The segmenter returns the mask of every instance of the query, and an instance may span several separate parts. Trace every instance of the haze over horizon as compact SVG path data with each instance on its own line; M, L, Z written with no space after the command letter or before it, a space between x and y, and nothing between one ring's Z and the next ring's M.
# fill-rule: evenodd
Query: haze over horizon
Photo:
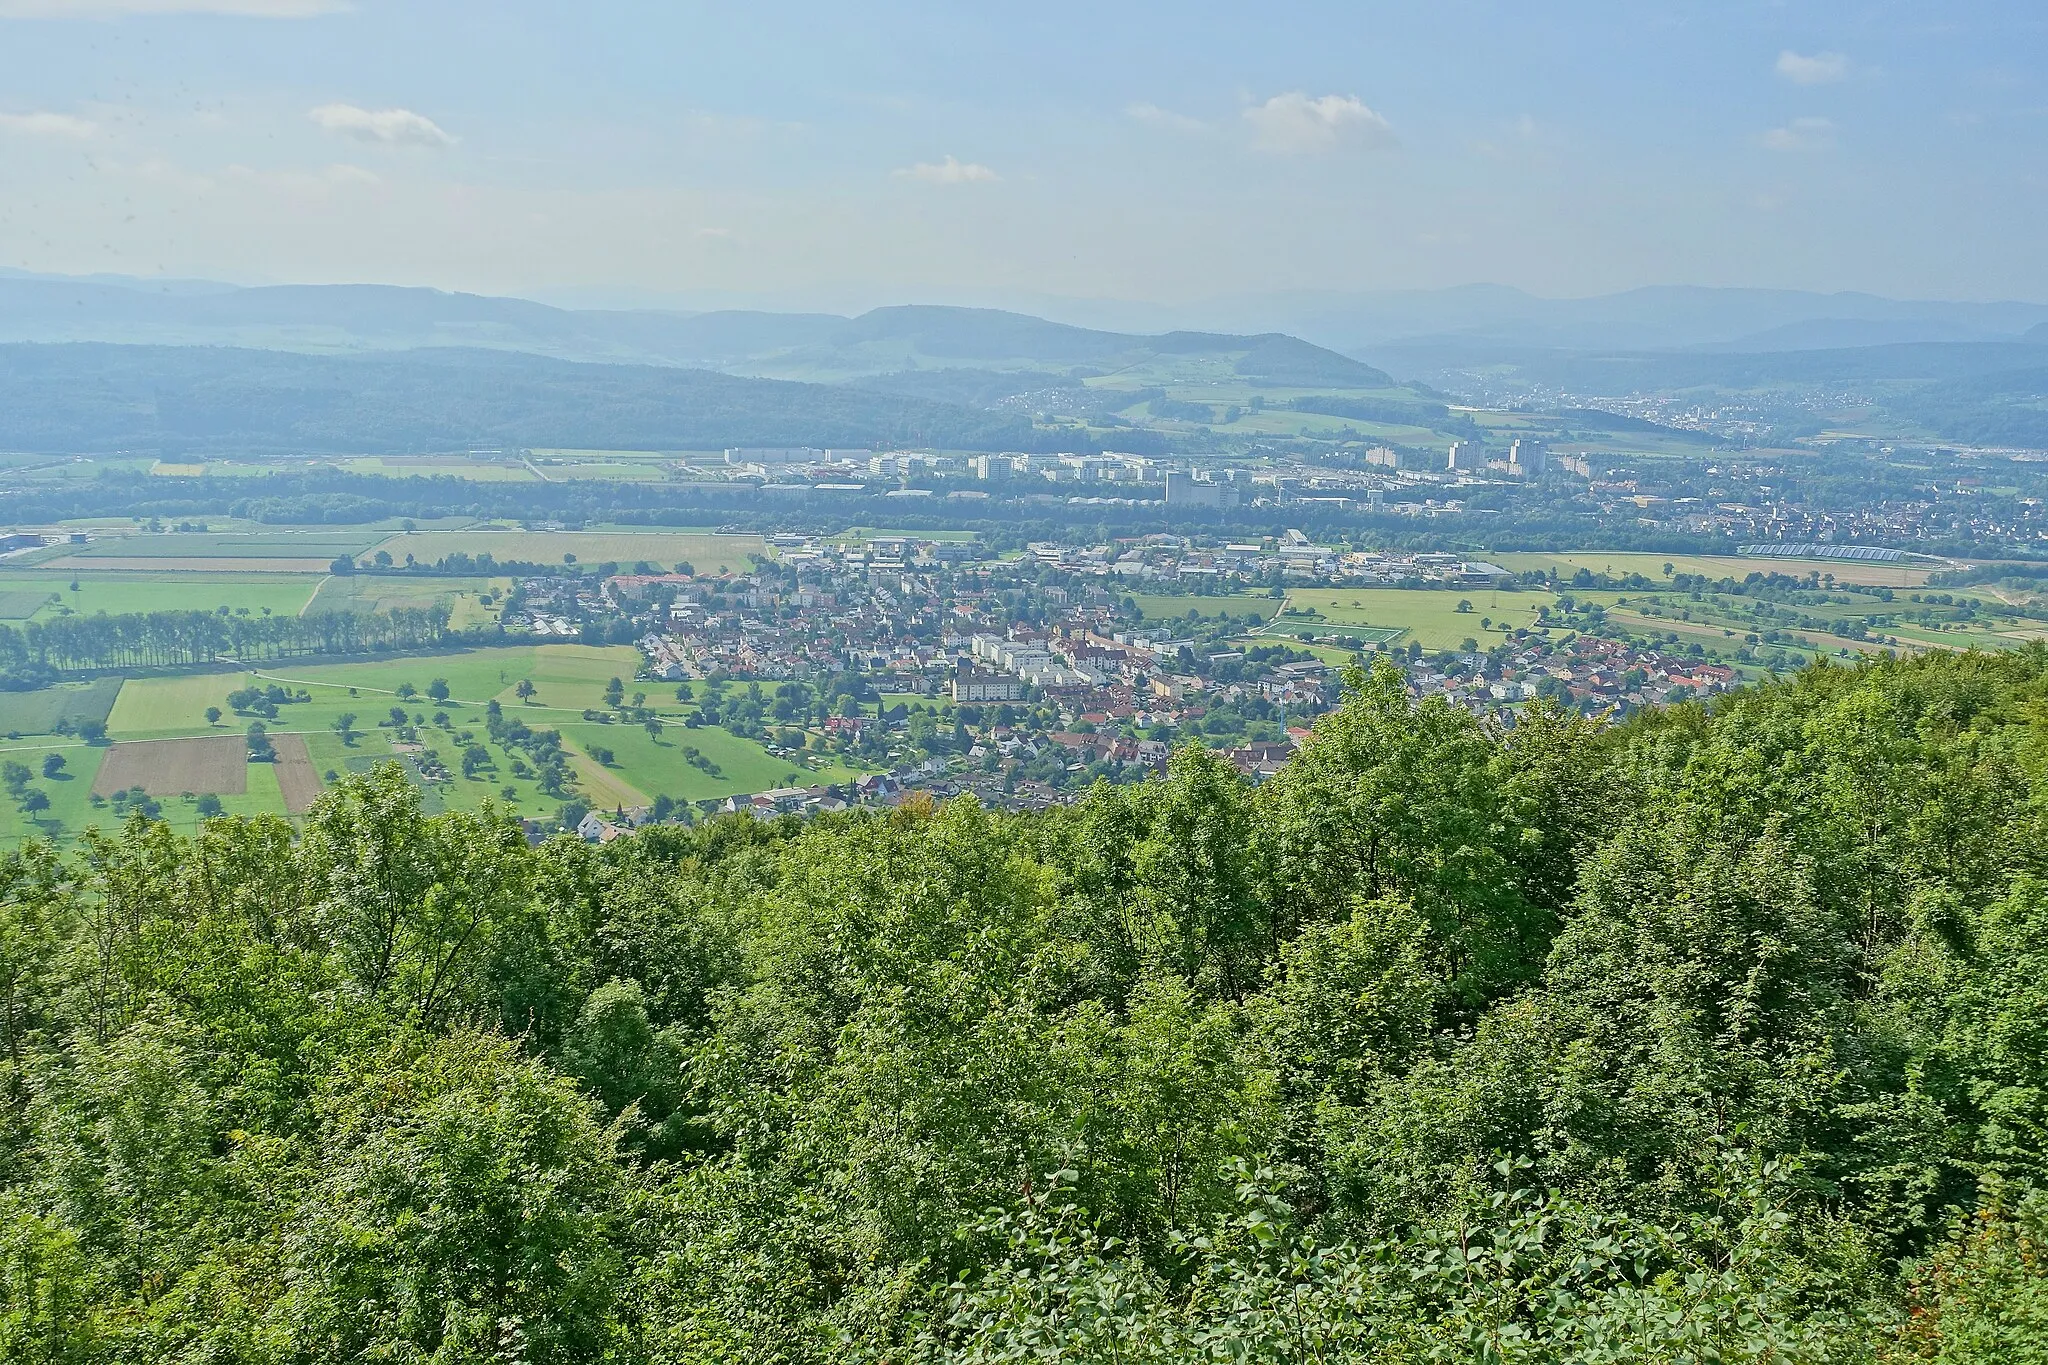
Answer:
M1166 306L1293 293L1428 289L1488 280L1558 299L1666 283L1869 293L1896 298L2048 300L2037 226L2048 203L2048 26L2032 8L1989 0L1945 6L1936 20L1897 5L1579 5L1570 20L1469 0L1415 13L1300 1L1248 14L1216 4L1100 12L1061 0L1021 17L902 2L851 14L808 2L740 12L600 5L571 17L545 5L321 0L0 0L0 38L15 60L0 93L0 265L31 271L302 283L380 282L605 306L776 306L844 311L900 300L1032 307L1032 300Z

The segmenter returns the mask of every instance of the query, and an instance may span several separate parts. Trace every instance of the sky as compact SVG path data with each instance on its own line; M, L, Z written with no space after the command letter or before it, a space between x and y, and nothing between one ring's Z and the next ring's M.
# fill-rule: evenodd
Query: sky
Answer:
M0 0L0 266L36 271L306 283L379 282L594 303L715 299L830 309L909 301L1125 300L1165 305L1290 293L1430 288L1485 281L1568 297L1663 283L1864 291L1896 297L2048 300L2048 6L2037 0L1944 0L1934 3L1402 0L963 3L643 0Z

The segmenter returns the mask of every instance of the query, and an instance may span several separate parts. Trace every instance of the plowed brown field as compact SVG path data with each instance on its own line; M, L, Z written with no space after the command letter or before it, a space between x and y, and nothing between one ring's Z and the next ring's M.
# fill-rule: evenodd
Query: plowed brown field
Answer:
M276 756L275 770L283 800L289 813L293 815L304 815L323 790L323 782L313 763L304 736L287 734L272 737Z
M175 796L187 791L198 794L239 795L247 791L247 745L242 735L119 742L107 752L92 787L94 793L105 797L140 785L151 797Z

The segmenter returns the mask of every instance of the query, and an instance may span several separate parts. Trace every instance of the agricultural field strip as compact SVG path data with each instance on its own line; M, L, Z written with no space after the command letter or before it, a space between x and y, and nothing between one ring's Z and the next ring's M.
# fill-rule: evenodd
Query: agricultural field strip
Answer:
M299 609L297 615L302 618L312 610L322 591L327 588L328 584L337 580L330 574L323 577Z
M1554 569L1565 579L1582 567L1592 573L1640 574L1655 586L1668 586L1661 566L1670 562L1675 573L1697 574L1713 579L1728 577L1740 581L1750 573L1777 574L1803 578L1810 573L1833 574L1837 582L1908 588L1922 587L1927 577L1941 568L1960 565L1885 564L1863 561L1836 561L1723 555L1669 554L1635 551L1567 551L1559 552L1498 552L1487 557L1511 570Z
M48 605L51 594L27 589L0 589L0 619L15 620L26 620Z
M188 791L227 795L247 792L249 763L244 739L233 734L179 739L124 740L107 751L91 790L100 797L138 786L157 797Z
M644 560L667 568L680 561L689 561L699 573L746 568L749 555L768 553L765 539L758 535L673 531L665 529L539 532L493 529L400 532L384 537L358 554L382 551L401 563L408 552L424 563L432 563L452 554L489 555L503 562L558 563L569 553L584 563L618 562L621 566Z
M250 670L250 676L263 681L297 686L336 689L396 697L398 690L290 677L261 670ZM580 720L584 711L597 708L559 706L529 701L520 703L515 709L515 714L523 715L535 712L560 712L572 714ZM491 699L477 700L450 696L449 700L463 706L485 707ZM423 706L440 704L416 695L410 699L414 704ZM666 724L681 725L680 721L657 712L655 716Z
M66 573L43 567L20 569L11 566L0 568L0 594L33 591L45 599L32 619L44 619L68 613L82 616L170 611L214 610L222 606L256 613L267 608L274 614L296 614L309 599L315 580L306 573L251 572L244 560L241 567L211 575L195 572L186 560L144 571L111 569L102 561Z
M1452 648L1488 629L1482 622L1489 620L1496 631L1511 625L1534 624L1536 609L1556 604L1556 597L1546 590L1473 588L1461 589L1360 588L1290 589L1282 611L1254 632L1268 637L1298 633L1352 633L1364 638L1365 631L1390 632L1380 642L1406 635L1429 648ZM1313 611L1314 617L1286 616L1288 609ZM1471 604L1467 612L1455 610L1460 601Z
M159 532L106 536L73 551L78 558L135 557L158 558L194 556L207 558L274 557L296 551L304 555L347 552L381 538L375 531L338 532L330 528L309 527L245 532Z
M274 766L280 792L288 813L295 816L306 814L323 789L324 784L312 760L305 738L297 734L284 734L274 737L276 760Z
M1631 592L1584 590L1573 594L1580 601L1598 602L1613 619L1652 630L1718 635L1780 631L1811 648L1838 648L1849 642L1864 650L1881 646L1882 640L1854 642L1773 619L1745 614L1746 600L1708 591L1700 600L1663 586ZM1893 619L1882 631L1912 645L1950 650L2011 645L2048 634L2048 623L2008 624L1994 620L1954 621L1939 632L1917 622ZM1895 618L1902 612L1917 610L1920 605L1906 601L1885 602L1875 598L1847 603L1796 604L1788 608L1800 615L1836 622L1882 617ZM1956 596L1983 599L1981 594L1958 592ZM1654 612L1639 609L1645 604L1659 609ZM1672 613L1691 612L1690 620Z
M295 574L314 574L327 572L332 558L207 557L171 555L155 557L69 557L41 563L37 567L63 571L124 570L161 573L211 574L234 573Z

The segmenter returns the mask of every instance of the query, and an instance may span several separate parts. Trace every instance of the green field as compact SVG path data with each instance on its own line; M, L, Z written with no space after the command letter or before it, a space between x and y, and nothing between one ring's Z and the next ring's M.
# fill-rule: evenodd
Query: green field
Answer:
M232 532L141 533L100 539L73 549L73 557L87 560L95 558L243 558L262 559L333 558L339 554L359 552L377 539L377 533L366 529L325 527L273 527L258 531Z
M214 574L174 571L80 569L74 572L0 568L0 595L14 608L14 594L35 595L40 601L33 615L40 620L69 612L84 615L185 610L216 610L221 607L250 614L297 615L312 596L319 578L305 574L223 572ZM11 611L1 614L15 619Z
M209 706L225 711L228 693L257 682L307 690L312 700L285 704L267 725L273 734L303 734L317 771L340 775L396 758L389 714L398 705L452 775L446 782L422 784L428 809L475 809L488 800L523 816L551 817L562 802L513 770L516 754L488 741L483 708L490 699L534 729L559 729L577 775L581 799L604 808L646 805L658 794L695 802L790 785L849 781L860 771L814 755L790 759L724 730L686 727L671 686L632 680L641 656L631 648L550 644L399 659L120 679L0 696L0 723L26 738L0 746L38 772L34 784L50 796L50 809L33 820L0 796L0 847L43 834L72 838L88 824L112 825L112 806L93 806L86 794L105 749L48 733L59 716L104 718L113 740L161 739L241 733L251 718L229 713L213 724L204 717ZM584 710L602 710L604 684L614 676L625 682L628 696L641 691L665 725L658 741L637 724L585 720ZM273 769L253 763L247 793L220 798L230 814L285 813ZM459 734L466 731L489 752L493 766L472 779L461 777ZM395 692L405 683L422 692L435 677L449 682L451 702L438 706L422 694L401 703ZM46 752L62 753L75 780L43 780L38 765ZM191 826L200 820L194 803L164 800L164 817ZM353 743L345 742L332 727L343 713L355 716ZM686 760L686 745L719 770L715 777ZM537 695L527 702L515 696L521 679L533 681ZM612 765L597 763L592 748L612 750Z
M1663 555L1648 553L1595 551L1566 553L1503 553L1490 557L1503 567L1522 572L1534 569L1553 570L1566 579L1581 568L1619 578L1634 572L1655 583L1666 581L1664 566L1670 564L1674 574L1702 575L1714 579L1729 577L1741 582L1749 573L1778 574L1803 578L1812 573L1833 576L1837 582L1897 587L1919 587L1940 566L1732 556Z
M668 472L661 463L598 459L537 461L536 465L542 477L550 481L575 480L645 482L663 481L668 477Z
M68 720L74 728L81 721L107 722L122 686L120 678L101 678L85 683L62 684L34 691L0 693L0 734L52 734L61 720Z
M28 588L0 588L0 619L17 621L29 619L51 604L51 593Z
M535 483L539 478L522 464L468 459L464 457L445 458L358 457L344 462L343 467L352 473L386 477L454 477L476 482L497 483L518 482Z
M0 745L0 760L22 762L35 773L31 786L49 796L50 808L32 817L21 811L13 801L0 800L0 847L15 847L32 838L71 839L89 827L113 829L120 821L111 803L95 803L89 793L109 748L57 740L34 743ZM250 764L246 792L219 796L223 813L233 816L283 815L285 811L274 768L267 764ZM181 833L194 833L203 820L195 800L173 797L160 800L161 817ZM45 777L40 766L47 754L58 754L66 761L63 771L55 777Z
M484 606L479 599L486 593L501 595L510 590L513 579L422 577L414 578L362 574L351 576L335 576L324 579L305 610L310 611L349 611L358 613L387 612L401 608L421 609L441 600L451 607L451 626L457 630L495 622L498 608Z
M1191 611L1201 618L1214 619L1225 615L1240 618L1250 614L1265 618L1272 617L1282 604L1269 596L1242 594L1222 596L1202 596L1129 594L1147 620L1185 619Z
M597 647L563 644L547 644L516 648L480 650L364 662L299 666L287 663L257 671L265 678L326 691L357 689L358 694L387 707L385 696L407 682L421 690L436 676L448 681L454 700L479 707L492 698L521 713L537 713L532 724L554 724L547 714L554 711L576 712L601 705L604 683L614 675L630 683L642 656L630 646ZM516 698L514 689L522 679L533 682L537 696L525 704ZM655 697L662 693L659 684L642 684Z
M765 541L756 535L723 535L655 530L550 532L506 530L400 532L374 546L402 563L408 554L429 565L453 554L488 555L499 561L558 564L571 554L578 563L594 565L612 561L627 567L643 560L671 570L678 562L689 562L699 575L749 568L749 555L765 553Z
M212 732L202 714L210 706L225 708L226 694L248 685L252 678L244 671L222 671L126 680L106 720L110 734L126 739L168 737Z
M759 745L720 729L690 728L677 724L667 726L658 742L639 726L572 721L562 724L565 740L574 743L587 754L591 745L612 749L616 766L592 781L594 762L580 770L595 805L644 804L658 793L693 801L794 785L851 781L860 770L834 765L815 768L769 754ZM692 746L722 771L716 779L685 761L684 746ZM601 783L608 780L624 790L624 796L601 801Z
M1487 589L1457 589L1336 588L1290 590L1285 606L1310 615L1275 616L1267 634L1287 634L1296 632L1357 634L1371 644L1374 637L1357 628L1377 628L1382 640L1418 641L1427 649L1458 649L1468 637L1484 644L1506 629L1529 627L1535 623L1537 608L1555 605L1556 597L1547 591L1510 591ZM1457 611L1460 601L1470 603L1470 612Z
M1824 623L1818 629L1770 614L1773 604L1742 596L1706 592L1696 599L1689 593L1649 591L1584 591L1574 594L1580 602L1596 602L1605 608L1609 619L1632 630L1671 633L1724 650L1749 635L1775 631L1787 637L1776 642L1779 646L1811 652L1870 652L1882 649L2010 649L2048 636L2048 623L2037 615L2015 619L1981 614L1966 620L1944 608L1936 613L1949 619L1928 623L1901 619L1904 614L1923 610L1927 604L1912 604L1909 593L1897 592L1892 603L1862 594L1847 595L1848 601L1804 602L1788 606L1798 618ZM1872 638L1855 641L1832 633L1833 623L1861 621ZM1997 600L1995 594L1979 589L1943 594L1981 603ZM1885 624L1871 625L1872 618L1884 618Z
M62 739L37 742L0 744L0 761L22 762L34 772L33 786L49 796L50 808L31 818L9 800L0 800L0 847L15 847L28 838L76 833L92 822L111 828L114 819L92 805L89 794L106 749ZM62 756L65 766L62 776L53 780L42 776L41 765L47 754ZM170 805L165 805L165 814L171 814Z

